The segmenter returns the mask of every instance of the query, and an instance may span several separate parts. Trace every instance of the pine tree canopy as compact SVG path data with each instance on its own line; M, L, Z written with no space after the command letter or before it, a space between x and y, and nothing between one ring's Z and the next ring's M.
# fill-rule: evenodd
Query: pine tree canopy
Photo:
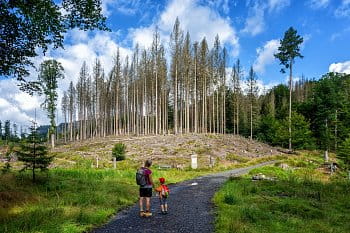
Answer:
M39 48L45 53L48 49L50 45L56 48L63 47L64 34L70 29L77 28L84 30L98 29L103 30L108 30L105 24L106 19L102 14L101 0L63 0L59 2L51 0L0 0L0 19L1 23L0 32L0 76L11 76L23 81L25 76L29 75L28 66L33 66L31 59L39 54L37 49Z
M285 73L285 69L289 69L291 63L294 63L294 58L298 57L303 58L303 57L300 53L300 46L303 42L303 38L299 35L298 35L296 30L292 27L291 27L285 32L284 37L281 41L280 39L280 45L278 49L279 53L273 55L280 60L280 64L284 66L286 68L282 68L280 72Z

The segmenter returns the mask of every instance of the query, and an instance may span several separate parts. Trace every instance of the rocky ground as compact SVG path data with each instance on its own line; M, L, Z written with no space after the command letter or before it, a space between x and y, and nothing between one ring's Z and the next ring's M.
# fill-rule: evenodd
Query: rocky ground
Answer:
M98 157L100 167L108 167L112 166L111 158L111 152L113 145L120 142L125 144L127 148L127 153L126 157L131 161L139 163L148 158L152 159L155 164L181 168L189 166L190 158L192 154L198 154L199 167L207 167L211 161L220 161L221 164L228 164L245 162L253 158L257 158L281 154L279 150L266 144L255 141L251 141L243 137L231 135L195 134L187 134L183 135L169 135L147 136L128 136L110 137L84 141L85 142L75 142L59 146L52 152L56 154L56 164L63 166L71 166L85 158L95 164Z

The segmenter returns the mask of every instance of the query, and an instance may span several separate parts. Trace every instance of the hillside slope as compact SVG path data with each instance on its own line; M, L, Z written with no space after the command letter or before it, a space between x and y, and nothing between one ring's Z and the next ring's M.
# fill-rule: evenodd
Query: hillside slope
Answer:
M192 154L198 154L199 167L207 167L210 160L220 161L221 164L232 164L242 162L246 162L251 159L277 155L281 153L275 148L260 142L250 140L239 136L229 135L197 134L188 134L184 135L168 135L146 136L125 136L100 138L81 142L75 142L65 145L59 146L53 151L56 155L56 165L65 166L70 166L83 160L96 164L96 158L99 157L99 167L112 167L111 156L111 150L115 143L124 143L127 148L127 160L138 163L144 160L150 158L157 164L161 164L184 168L190 165L190 159Z

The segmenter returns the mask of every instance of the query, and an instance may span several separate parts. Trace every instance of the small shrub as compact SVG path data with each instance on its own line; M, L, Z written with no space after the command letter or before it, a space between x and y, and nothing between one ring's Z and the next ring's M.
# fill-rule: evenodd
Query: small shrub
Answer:
M112 156L116 158L117 161L120 161L125 160L126 148L125 144L121 143L117 143L117 145L116 143L112 150Z

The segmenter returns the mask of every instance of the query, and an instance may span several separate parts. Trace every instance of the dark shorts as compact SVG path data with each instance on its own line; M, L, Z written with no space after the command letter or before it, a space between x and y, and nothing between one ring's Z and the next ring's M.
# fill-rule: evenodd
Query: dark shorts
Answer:
M152 188L140 188L140 197L152 197Z
M165 197L161 198L159 198L160 202L160 205L164 205L167 204L167 198Z

